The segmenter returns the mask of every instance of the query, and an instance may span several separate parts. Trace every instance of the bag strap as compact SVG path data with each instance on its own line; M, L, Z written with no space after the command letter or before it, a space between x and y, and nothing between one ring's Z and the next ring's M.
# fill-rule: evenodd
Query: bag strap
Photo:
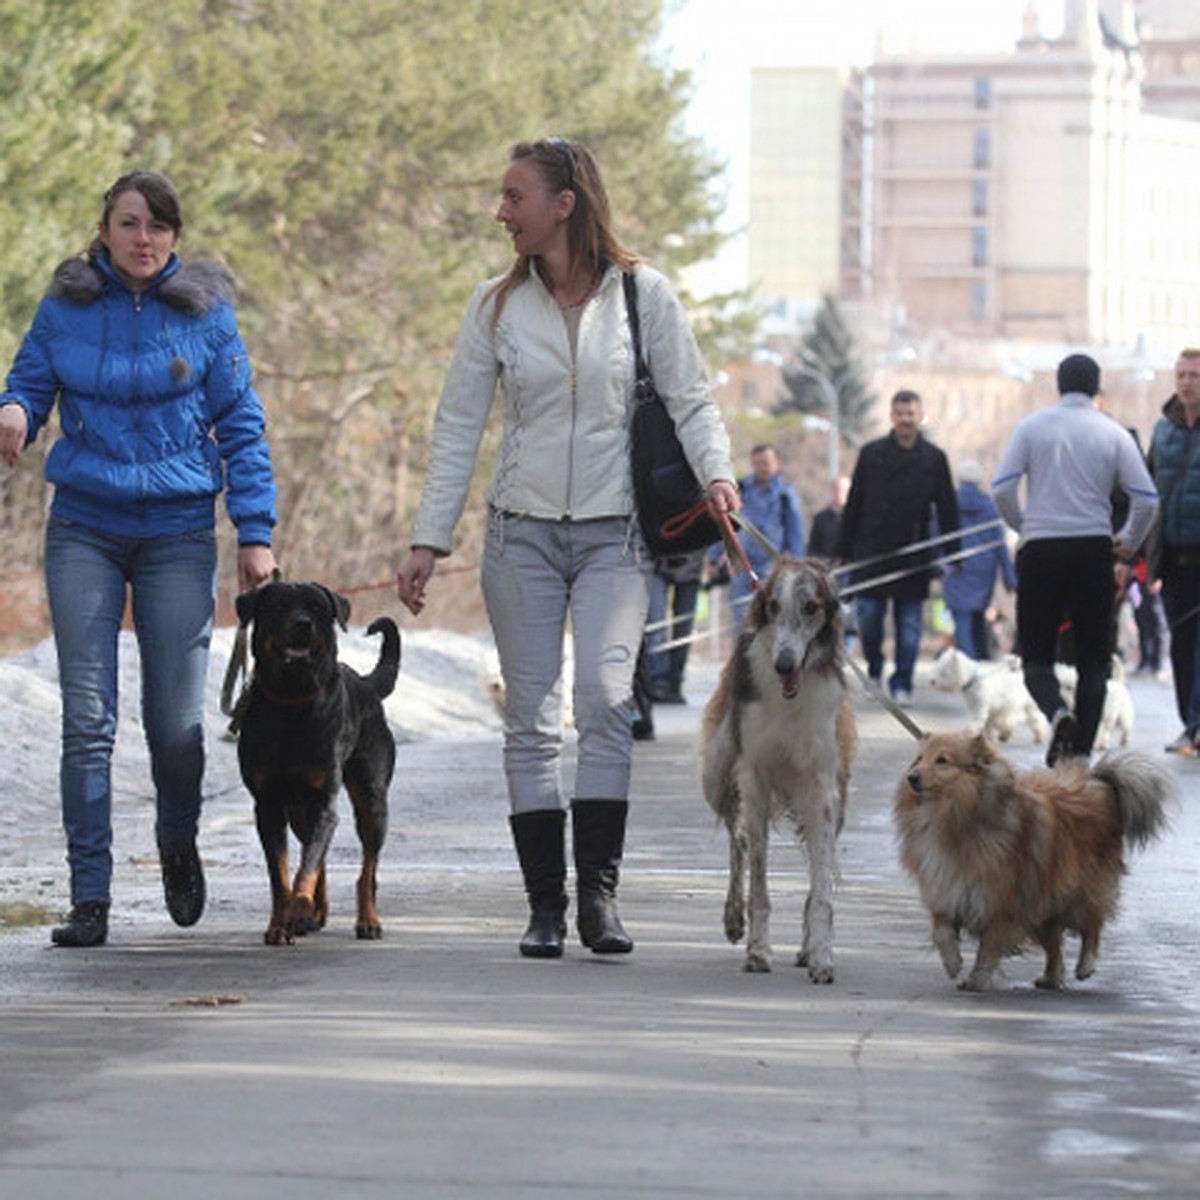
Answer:
M634 272L622 272L622 278L626 309L635 360L635 397L641 403L653 398L653 385L648 365L642 353L640 330L640 322L637 303L637 284Z

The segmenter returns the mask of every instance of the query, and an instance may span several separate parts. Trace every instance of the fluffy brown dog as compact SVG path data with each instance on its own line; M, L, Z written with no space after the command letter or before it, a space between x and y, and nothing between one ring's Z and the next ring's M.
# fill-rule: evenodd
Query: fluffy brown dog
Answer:
M940 734L925 737L915 760L900 781L893 806L902 862L916 881L933 923L932 938L950 978L958 978L963 964L959 941L962 930L980 939L975 964L959 987L971 991L986 990L1002 957L1016 953L1031 940L1044 949L1045 967L1035 985L1056 990L1064 985L1062 934L1069 929L1083 939L1075 974L1081 981L1094 973L1102 927L1115 913L1124 865L1122 844L1141 847L1165 826L1165 808L1174 791L1170 775L1154 761L1128 752L1106 756L1092 769L1070 760L1052 771L1041 769L1019 774L983 735Z

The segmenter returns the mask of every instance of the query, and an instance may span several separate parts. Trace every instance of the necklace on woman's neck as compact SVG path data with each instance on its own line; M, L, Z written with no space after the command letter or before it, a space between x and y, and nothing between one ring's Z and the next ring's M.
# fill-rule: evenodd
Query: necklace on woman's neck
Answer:
M576 289L569 289L565 286L556 286L553 293L556 303L564 311L580 308L584 305L594 292L598 279L597 274L593 273L584 282L582 291L576 294Z

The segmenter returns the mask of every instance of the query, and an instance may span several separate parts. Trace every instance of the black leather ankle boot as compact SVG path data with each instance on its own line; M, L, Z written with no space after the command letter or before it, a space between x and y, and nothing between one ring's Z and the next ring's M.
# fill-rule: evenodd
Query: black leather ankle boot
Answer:
M510 823L531 909L529 925L519 944L520 953L525 957L548 958L562 957L566 931L565 916L567 901L565 889L565 813L560 810L544 810L511 815Z
M572 803L572 824L578 898L577 907L577 925L582 943L596 954L630 953L634 942L622 927L617 910L616 895L629 802L622 800L577 800Z
M206 897L205 879L202 864L194 843L170 850L160 849L160 860L166 905L175 924L186 927L193 925L200 919L204 909Z
M65 922L51 930L51 940L53 944L66 947L91 947L103 945L107 937L109 904L99 902L89 902L73 906Z

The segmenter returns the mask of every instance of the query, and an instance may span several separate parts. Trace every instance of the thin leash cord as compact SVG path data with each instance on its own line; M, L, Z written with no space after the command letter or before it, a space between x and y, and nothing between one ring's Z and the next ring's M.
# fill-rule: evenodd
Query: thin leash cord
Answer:
M918 742L927 735L895 702L883 689L875 685L852 657L846 655L845 659L869 696L875 698ZM747 571L752 591L761 591L761 582L751 567L744 548L734 532L729 514L722 511L719 515L723 538L728 552L731 545L736 547L736 555L743 569ZM775 562L781 557L778 549L744 517L736 513L732 516L745 528Z

